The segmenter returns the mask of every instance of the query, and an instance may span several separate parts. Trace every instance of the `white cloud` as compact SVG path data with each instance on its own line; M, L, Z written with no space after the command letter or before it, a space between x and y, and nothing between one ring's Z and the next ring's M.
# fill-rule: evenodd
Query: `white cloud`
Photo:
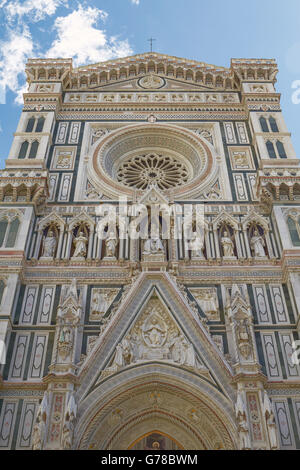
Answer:
M138 5L139 5L140 1L141 0L131 0L132 3Z
M39 21L43 19L47 16L51 16L55 13L57 8L61 5L66 5L68 0L31 0L21 1L15 0L13 1L2 1L0 6L4 8L8 21L11 22L16 18L20 19L25 16L30 16L31 21L35 22Z
M33 52L34 47L31 35L28 28L24 27L23 31L9 30L8 41L2 42L0 50L0 86L2 89L6 87L17 94L16 100L18 103L22 102L22 92L25 91L24 78L25 74L24 71L27 58L34 55Z
M90 63L108 60L117 57L123 57L132 53L132 50L127 40L119 40L115 37L108 37L105 30L96 28L99 20L105 21L107 17L107 13L99 9L91 7L84 8L80 4L78 9L64 17L58 17L55 19L54 28L57 32L57 37L52 44L45 56L54 58L63 57L73 57L75 66Z
M21 26L13 28L12 25L8 27L6 40L0 42L0 101L4 101L4 93L8 88L16 94L15 101L19 104L23 103L22 93L26 92L27 86L25 80L25 65L29 57L73 57L74 66L103 61L118 57L122 57L132 54L132 50L127 40L120 40L116 36L109 37L104 29L97 29L97 21L105 21L108 13L96 8L79 5L78 9L63 17L57 17L54 22L54 29L56 37L51 46L46 52L41 50L41 44L32 37L29 27L22 21L18 22ZM48 4L47 14L49 15L60 2L56 0L36 0L35 7L32 11L36 19L42 15L41 11L43 2ZM33 4L32 0L26 0L22 5L18 2L13 2L19 6L15 14L21 16L28 13ZM0 1L0 5L7 6L5 0Z

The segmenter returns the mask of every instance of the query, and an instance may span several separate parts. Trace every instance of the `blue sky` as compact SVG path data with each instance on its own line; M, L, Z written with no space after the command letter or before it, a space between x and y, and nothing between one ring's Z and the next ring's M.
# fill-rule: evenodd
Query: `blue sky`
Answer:
M78 0L0 0L0 102L0 167L3 168L12 142L12 135L16 128L21 110L21 98L25 83L24 66L28 57L73 57L76 66L133 54L143 53L149 50L147 39L151 36L155 38L154 51L162 53L202 61L221 66L230 66L230 58L276 58L279 68L277 91L282 93L282 105L284 116L298 156L300 155L300 104L293 103L292 96L295 91L291 85L300 78L300 0L226 0L216 0L208 2L203 0Z

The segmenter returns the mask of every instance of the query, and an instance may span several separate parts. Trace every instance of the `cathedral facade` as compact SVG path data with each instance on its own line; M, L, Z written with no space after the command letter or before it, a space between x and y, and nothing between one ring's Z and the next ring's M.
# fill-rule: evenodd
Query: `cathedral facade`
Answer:
M275 89L277 66L273 59L232 59L228 68L151 52L74 69L71 59L29 59L26 68L28 89L24 96L24 105L4 170L0 174L0 449L149 449L215 450L220 449L300 449L300 276L300 168L282 115L279 95Z

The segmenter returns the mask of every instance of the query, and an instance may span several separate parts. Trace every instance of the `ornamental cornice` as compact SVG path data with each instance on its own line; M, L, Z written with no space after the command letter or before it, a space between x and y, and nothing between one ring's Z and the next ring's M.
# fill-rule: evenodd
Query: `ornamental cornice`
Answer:
M22 197L22 203L33 203L36 207L41 206L49 195L48 172L47 170L30 170L12 169L0 170L0 200L1 204L21 202L20 197ZM5 194L5 187L10 191L9 195ZM26 196L23 193L24 186L26 189ZM10 163L8 159L7 164ZM6 196L9 199L5 199Z
M249 111L261 112L272 111L282 111L280 105L278 104L267 104L269 105L263 104L247 104L247 107Z
M216 111L221 112L238 112L245 111L245 105L241 103L227 104L229 103L216 103L212 104L204 103L171 103L167 102L151 103L125 103L127 104L117 102L104 105L100 103L81 103L76 103L76 106L72 103L63 103L59 112L82 111L94 111L105 112L109 111L113 112L122 111L122 112L129 111L144 111L148 112L153 111L168 111L172 112L176 111L183 112L193 112L197 111L202 112L212 112Z
M57 115L57 120L91 120L98 121L96 120L115 121L147 121L151 110L150 108L144 111L139 110L139 113L135 113L131 110L126 112L107 112L110 110L101 108L101 111L90 110L80 111L78 110L71 113L66 111L59 111ZM155 116L157 120L166 121L197 120L204 120L208 121L213 120L247 120L248 116L247 112L242 110L238 111L222 112L222 110L214 111L211 110L206 112L190 113L184 110L175 113L173 110L169 112L164 109L162 110L155 110Z

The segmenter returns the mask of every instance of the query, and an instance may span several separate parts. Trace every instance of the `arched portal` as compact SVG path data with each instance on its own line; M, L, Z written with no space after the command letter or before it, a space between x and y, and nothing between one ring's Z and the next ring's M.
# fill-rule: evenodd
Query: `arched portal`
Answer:
M145 363L134 367L130 367L100 382L96 388L79 404L78 420L75 432L76 437L75 448L80 449L122 450L147 448L155 442L165 450L183 449L192 450L237 449L233 406L230 399L206 378L187 370L164 363Z
M159 450L182 450L183 446L177 441L169 435L157 430L154 430L142 436L136 440L129 446L128 450L154 450L152 451Z

